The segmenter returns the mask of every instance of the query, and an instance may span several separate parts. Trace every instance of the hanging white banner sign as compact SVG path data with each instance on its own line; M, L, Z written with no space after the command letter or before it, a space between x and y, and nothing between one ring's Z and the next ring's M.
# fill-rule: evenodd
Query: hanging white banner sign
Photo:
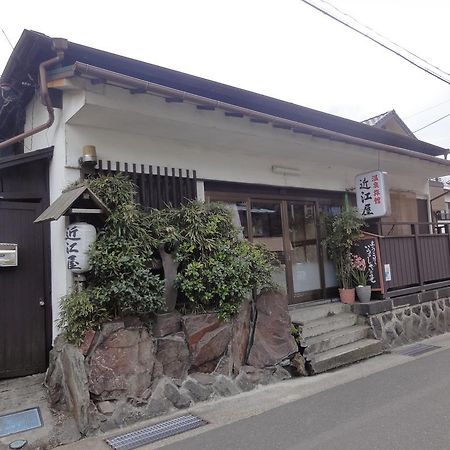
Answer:
M358 211L361 216L366 219L382 217L390 215L390 199L389 190L387 186L385 174L381 171L373 171L357 175L355 179L357 206Z

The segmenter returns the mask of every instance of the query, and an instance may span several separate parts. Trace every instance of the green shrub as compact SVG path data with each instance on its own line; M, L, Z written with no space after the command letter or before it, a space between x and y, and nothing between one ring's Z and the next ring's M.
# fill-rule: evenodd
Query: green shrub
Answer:
M252 244L246 241L232 240L224 240L219 244L208 254L204 254L200 257L194 258L187 262L177 277L177 285L180 291L186 298L189 303L190 309L194 312L217 311L220 318L227 319L238 311L243 299L251 293L253 289L263 289L272 287L273 254L266 249ZM186 254L183 258L186 262Z
M68 341L76 345L80 345L82 342L86 331L95 325L95 319L102 315L102 310L94 306L92 302L88 291L82 291L80 292L73 292L61 299L60 308L60 316L58 322L58 327L63 330L65 336Z

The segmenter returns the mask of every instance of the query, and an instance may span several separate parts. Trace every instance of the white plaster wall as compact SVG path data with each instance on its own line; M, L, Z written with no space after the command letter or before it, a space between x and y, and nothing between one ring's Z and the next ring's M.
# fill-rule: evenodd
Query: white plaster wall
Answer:
M25 151L34 151L54 145L54 151L49 170L49 178L50 202L56 200L67 185L79 178L79 171L66 169L66 133L65 124L77 109L81 107L84 102L84 92L72 92L64 95L64 109L55 109L55 120L53 125L47 130L27 138L25 142ZM72 283L72 275L66 268L64 239L67 219L63 217L56 221L50 223L51 239L51 288L52 296L51 300L53 321L53 337L57 336L58 332L56 324L59 317L59 299L66 294ZM28 106L26 113L26 122L25 131L46 122L48 118L47 110L41 103L39 97L35 96Z

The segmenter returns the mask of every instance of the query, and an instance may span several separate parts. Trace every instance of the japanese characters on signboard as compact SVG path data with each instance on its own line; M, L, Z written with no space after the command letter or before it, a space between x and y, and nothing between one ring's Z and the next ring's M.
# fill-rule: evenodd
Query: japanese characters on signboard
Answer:
M366 219L382 217L385 216L390 215L390 200L389 191L387 187L385 175L382 171L373 171L355 176L355 180L357 207L358 211L362 217Z

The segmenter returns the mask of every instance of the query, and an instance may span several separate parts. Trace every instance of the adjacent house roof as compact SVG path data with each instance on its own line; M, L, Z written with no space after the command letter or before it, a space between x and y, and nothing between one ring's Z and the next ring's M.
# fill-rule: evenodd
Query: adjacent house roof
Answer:
M252 92L176 71L70 42L69 47L65 53L64 66L68 66L78 62L85 63L147 81L248 109L343 134L349 136L434 156L445 154L445 149L410 137L391 132L368 125ZM2 75L1 82L12 86L18 93L18 101L26 103L34 93L33 83L37 80L37 72L39 63L54 56L51 46L51 38L40 33L25 30L14 50ZM6 135L1 126L5 121L0 119L0 136ZM1 116L8 116L9 108L3 108ZM0 110L2 110L2 101L0 96Z
M409 137L416 138L412 132L403 120L399 116L394 109L378 115L365 120L362 123L375 127L375 128L384 129L388 128L392 130L392 127L389 127L390 124L395 124L399 128L399 132Z

